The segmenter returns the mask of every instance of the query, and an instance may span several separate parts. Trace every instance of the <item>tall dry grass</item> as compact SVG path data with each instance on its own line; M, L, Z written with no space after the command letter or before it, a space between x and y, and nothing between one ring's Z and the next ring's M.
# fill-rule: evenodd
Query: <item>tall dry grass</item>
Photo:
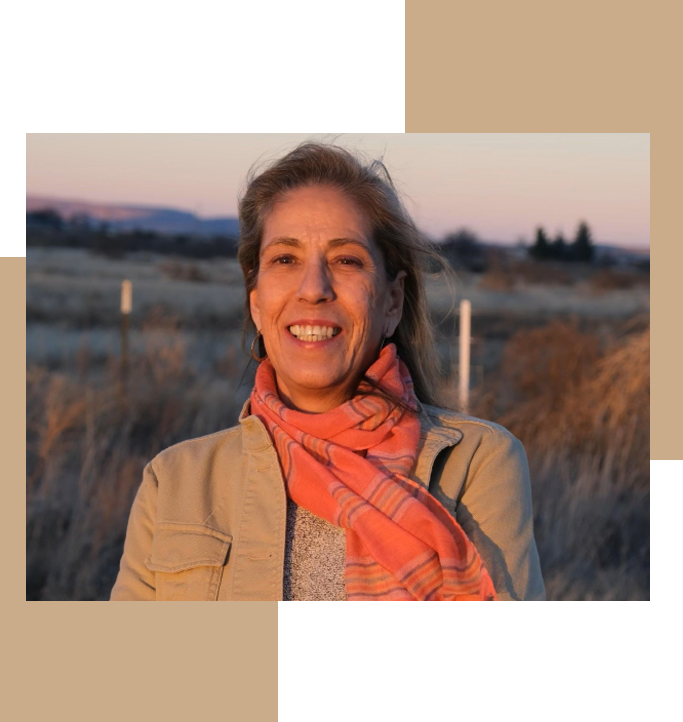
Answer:
M44 367L30 365L27 372L27 599L107 599L118 569L129 511L145 465L157 452L177 442L234 425L239 409L235 394L246 362L237 362L236 350L232 348L220 365L220 375L199 376L188 362L180 331L160 346L152 334L144 352L131 357L128 379L124 385L119 374L118 359L111 357L100 373L89 373L87 350L80 348L74 373L51 371Z
M629 334L628 324L621 334L605 343L595 334L581 332L575 323L555 322L542 328L519 332L508 342L498 373L478 395L474 412L507 426L525 445L530 462L536 534L549 599L649 599L649 329Z

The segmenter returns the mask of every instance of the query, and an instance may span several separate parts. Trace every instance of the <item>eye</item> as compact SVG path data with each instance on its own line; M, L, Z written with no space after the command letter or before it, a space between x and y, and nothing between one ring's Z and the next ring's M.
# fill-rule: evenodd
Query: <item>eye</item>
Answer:
M280 265L288 265L292 264L295 260L294 256L290 254L284 254L275 257L271 260L271 264Z
M354 265L360 267L364 266L361 260L355 257L348 256L337 257L336 261L342 265L348 266L352 266Z

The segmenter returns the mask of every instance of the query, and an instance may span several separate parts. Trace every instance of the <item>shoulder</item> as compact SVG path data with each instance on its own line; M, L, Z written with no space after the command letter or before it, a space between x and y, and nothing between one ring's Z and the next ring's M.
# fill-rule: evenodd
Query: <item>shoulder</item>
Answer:
M510 434L510 432L502 426L496 423L462 413L457 411L423 403L421 405L424 412L429 416L431 420L439 425L456 428L466 426L472 429L476 429L484 433L488 432L495 433Z
M423 420L423 426L446 430L458 431L460 436L458 440L460 444L480 450L484 448L492 453L523 449L521 442L507 429L500 424L452 410L426 404L422 404L423 412L426 424Z
M233 458L240 456L242 452L242 430L240 424L235 426L206 435L185 440L168 447L157 454L150 463L155 474L165 476L192 469L199 469L215 463L220 459Z
M442 436L450 448L442 462L444 479L453 477L452 483L461 488L466 488L475 482L478 486L504 483L509 488L516 485L524 486L528 484L529 474L527 456L521 441L503 426L497 423L451 410L423 404L423 436L425 426L431 426L426 437Z
M230 534L231 510L238 501L249 464L244 448L243 430L241 426L235 426L211 434L186 440L168 447L156 455L149 464L154 476L158 490L156 516L158 521L190 524L209 525Z
M514 506L526 502L530 485L528 461L521 441L502 425L455 411L422 404L424 411L435 428L449 430L457 435L439 464L435 464L434 471L435 477L430 480L430 490L444 503L443 499L453 501L459 498L466 499L468 504L481 502L484 508L489 508L494 498L500 503Z

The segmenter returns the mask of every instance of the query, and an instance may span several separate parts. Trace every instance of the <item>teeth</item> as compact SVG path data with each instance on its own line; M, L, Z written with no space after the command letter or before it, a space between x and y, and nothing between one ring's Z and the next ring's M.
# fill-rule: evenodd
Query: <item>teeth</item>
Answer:
M338 334L342 330L338 328L324 326L298 325L293 325L288 328L293 335L301 340L309 342L326 340Z

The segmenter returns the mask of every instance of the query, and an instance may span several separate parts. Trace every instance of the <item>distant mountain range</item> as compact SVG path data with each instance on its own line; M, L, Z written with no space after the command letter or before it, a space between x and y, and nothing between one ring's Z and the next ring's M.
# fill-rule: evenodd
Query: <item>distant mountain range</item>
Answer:
M31 212L50 209L56 212L65 220L71 220L77 217L86 218L93 224L107 223L112 230L128 231L133 230L145 230L167 235L222 236L237 238L239 234L239 223L236 217L201 218L190 212L169 208L135 205L124 205L93 202L27 195L26 200L26 211Z
M234 217L201 218L193 213L176 209L150 206L101 203L41 196L26 195L26 212L32 212L50 209L58 213L61 218L68 221L78 217L86 217L94 225L105 223L114 231L142 230L155 232L164 235L190 235L198 237L226 236L237 239L239 235L239 220ZM631 261L649 258L650 252L649 247L623 247L618 244L596 244L596 252L598 256L610 256L620 261ZM513 249L512 244L499 243L487 241L484 245L500 247L524 257L528 251L520 246Z

